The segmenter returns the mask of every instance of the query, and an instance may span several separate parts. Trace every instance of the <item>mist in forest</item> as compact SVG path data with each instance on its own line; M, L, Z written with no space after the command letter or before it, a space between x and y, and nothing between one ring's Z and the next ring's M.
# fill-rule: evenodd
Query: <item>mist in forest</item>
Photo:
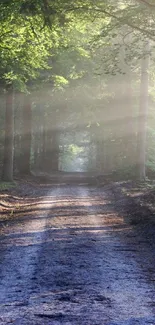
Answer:
M31 6L24 7L19 4L13 14L18 17L17 21L13 21L12 27L17 37L9 35L8 31L10 24L10 9L8 5L8 14L5 18L4 37L2 41L3 54L1 58L2 70L1 95L1 136L0 140L1 160L1 173L3 178L7 180L13 180L13 174L28 174L39 171L49 173L64 171L94 172L98 174L104 174L116 172L127 177L134 177L145 178L147 172L153 172L153 163L155 156L153 145L154 135L153 123L149 117L154 117L154 75L153 71L154 59L152 52L154 48L151 34L151 25L153 29L153 21L147 8L148 17L144 13L144 4L134 5L141 19L138 26L136 12L130 4L119 1L116 6L120 13L120 17L115 20L111 2L111 13L107 16L102 8L91 7L91 12L69 10L65 12L63 6L68 6L68 2L60 3L60 12L56 14L52 29L49 25L50 21L33 8L33 15ZM145 30L144 24L148 19L150 28ZM10 57L6 48L10 43ZM23 14L28 18L25 22ZM22 20L24 28L20 28ZM122 20L124 16L126 14L126 20ZM61 10L66 13L62 15Z

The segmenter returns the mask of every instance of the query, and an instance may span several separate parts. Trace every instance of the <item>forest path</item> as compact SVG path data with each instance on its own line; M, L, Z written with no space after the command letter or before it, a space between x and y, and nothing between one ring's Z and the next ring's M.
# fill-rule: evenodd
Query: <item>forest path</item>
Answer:
M125 205L121 204L121 198L116 197L112 184L101 189L93 187L75 186L58 186L50 190L44 189L34 193L38 199L38 206L34 205L34 200L30 198L30 204L23 206L24 213L19 214L15 219L3 223L3 231L0 237L1 241L0 250L0 324L33 325L44 325L48 324L57 325L61 324L68 325L140 325L155 324L155 265L153 248L145 235L136 231L134 227L127 223L124 214Z

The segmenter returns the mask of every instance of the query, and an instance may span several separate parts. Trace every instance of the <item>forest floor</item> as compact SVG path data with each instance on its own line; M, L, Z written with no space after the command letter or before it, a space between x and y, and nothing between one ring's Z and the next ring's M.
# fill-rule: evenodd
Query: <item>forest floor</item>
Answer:
M0 191L0 324L33 325L59 324L70 325L155 325L155 187L153 183L118 182L99 185L101 186L82 184L66 184L63 180L54 185L32 180L26 181L17 181L17 186L8 190Z

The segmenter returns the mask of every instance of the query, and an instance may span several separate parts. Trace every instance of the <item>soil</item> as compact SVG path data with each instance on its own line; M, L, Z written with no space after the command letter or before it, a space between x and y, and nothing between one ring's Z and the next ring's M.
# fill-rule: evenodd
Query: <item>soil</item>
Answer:
M83 182L68 182L58 179L56 184L30 181L18 181L15 188L0 193L0 282L0 324L33 325L59 324L70 325L134 325L155 324L155 229L154 212L155 192L152 186L130 182L113 183L96 185L88 184L88 179Z

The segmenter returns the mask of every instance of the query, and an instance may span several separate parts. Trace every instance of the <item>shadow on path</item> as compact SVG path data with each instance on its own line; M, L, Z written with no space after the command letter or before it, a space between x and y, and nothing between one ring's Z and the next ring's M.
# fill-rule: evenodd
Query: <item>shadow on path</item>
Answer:
M155 304L154 269L153 249L149 243L149 239L141 234L134 228L124 221L123 208L118 206L115 196L110 188L103 192L94 188L69 187L63 188L58 188L47 193L50 206L46 210L44 205L47 200L45 196L42 209L41 200L37 209L41 214L21 216L9 222L3 222L4 228L1 238L0 255L0 316L1 324L9 324L10 319L15 324L37 325L48 324L103 325L101 324L114 325L155 324L154 309Z

